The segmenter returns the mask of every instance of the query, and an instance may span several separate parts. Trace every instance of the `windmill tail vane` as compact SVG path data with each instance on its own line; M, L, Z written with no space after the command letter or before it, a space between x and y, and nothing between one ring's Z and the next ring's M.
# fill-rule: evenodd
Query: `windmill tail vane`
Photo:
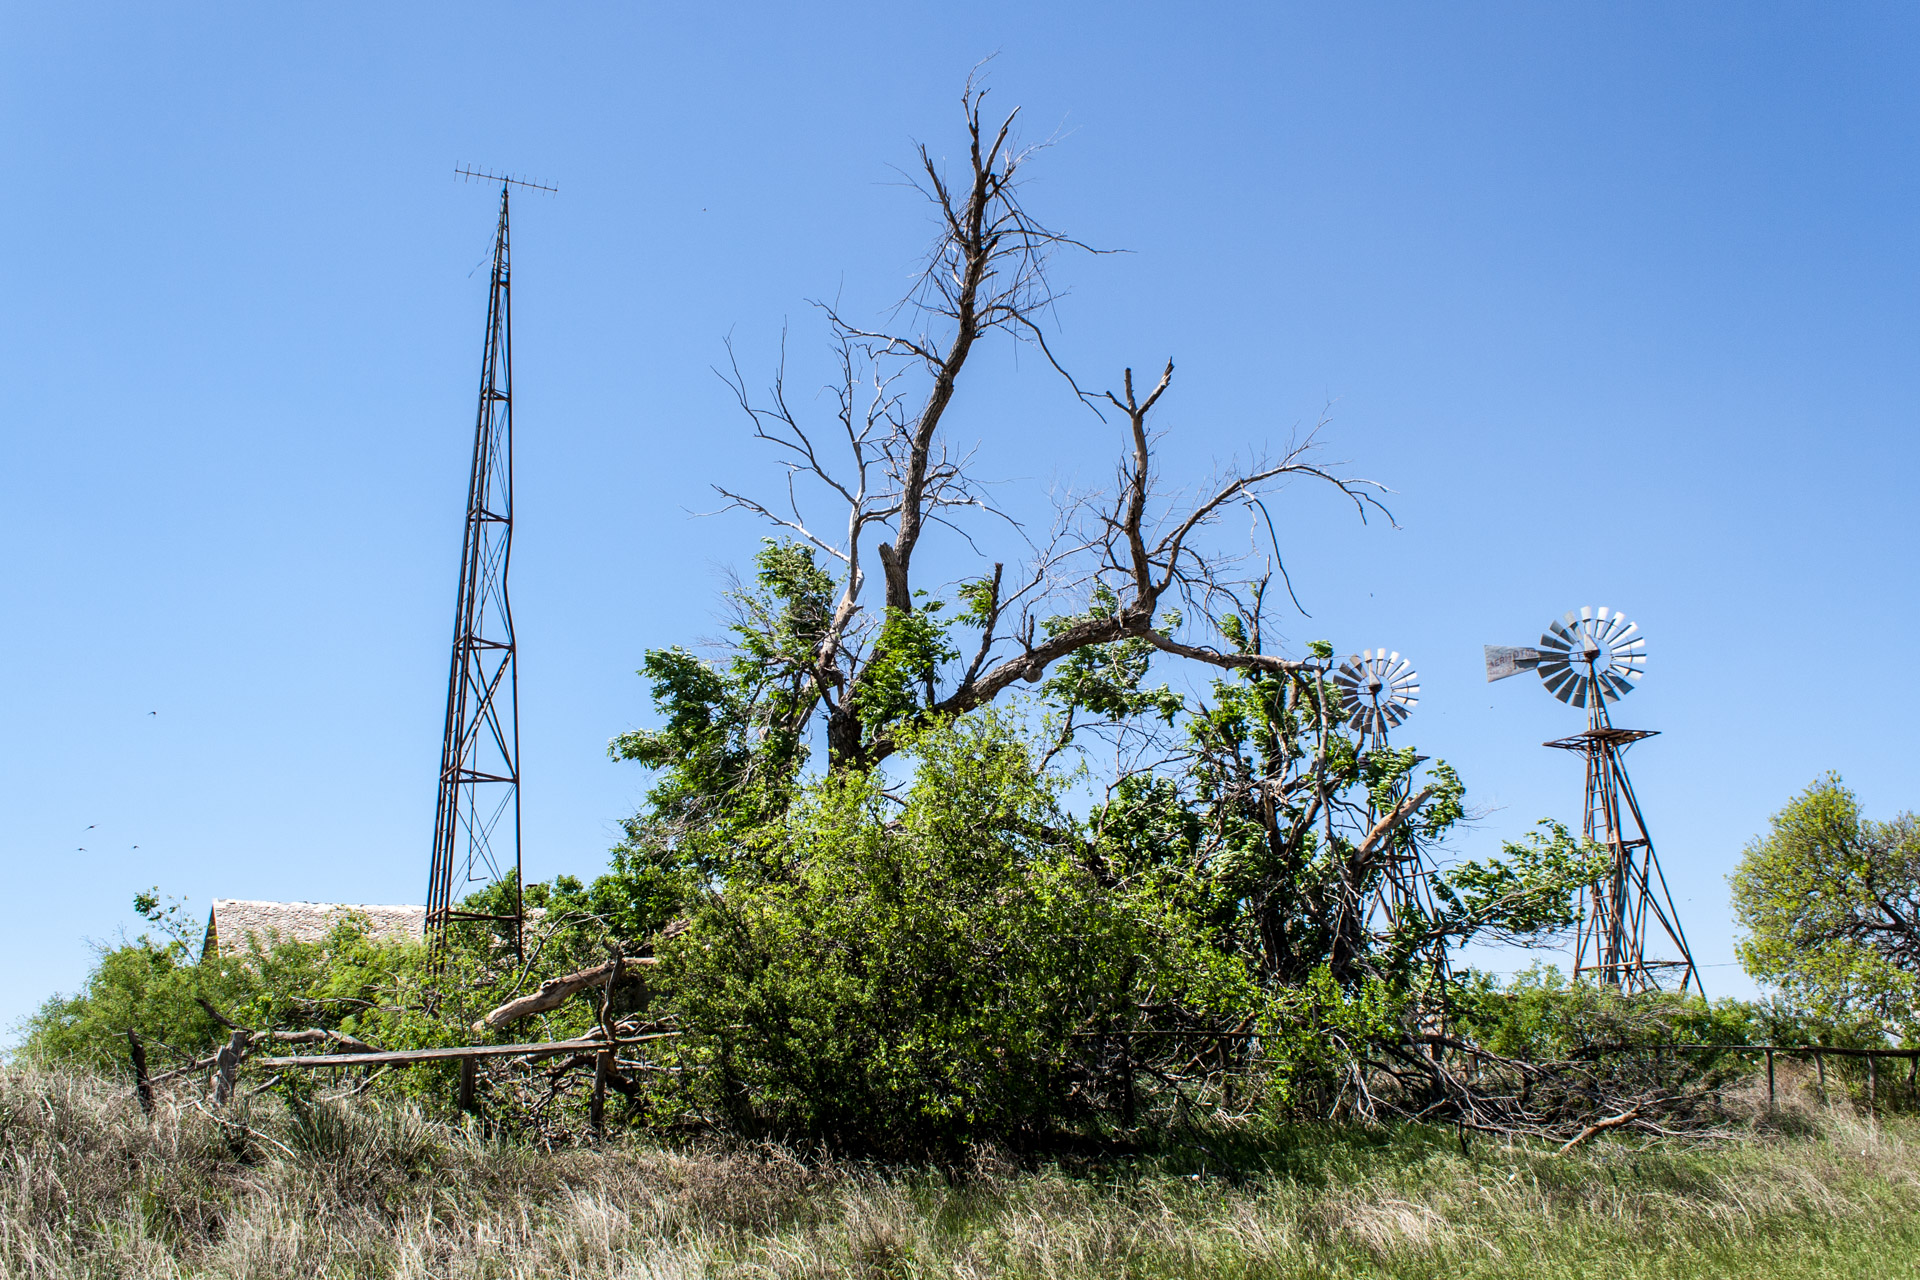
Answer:
M1544 651L1535 648L1499 646L1484 646L1486 677L1488 682L1498 681L1528 670L1534 670L1547 655Z

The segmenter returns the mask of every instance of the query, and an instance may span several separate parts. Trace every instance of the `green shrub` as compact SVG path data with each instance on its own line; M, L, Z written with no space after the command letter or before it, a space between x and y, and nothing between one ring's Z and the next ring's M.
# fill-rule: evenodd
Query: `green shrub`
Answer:
M695 1106L741 1131L852 1148L915 1152L1036 1133L1071 1117L1073 1036L1117 1017L1166 954L1149 917L1078 865L1069 823L1058 807L1061 783L1039 773L1027 748L990 714L929 732L912 747L913 780L896 799L877 778L837 774L814 785L782 819L759 832L759 865L786 870L707 898L666 954L663 978L684 1033L678 1052Z

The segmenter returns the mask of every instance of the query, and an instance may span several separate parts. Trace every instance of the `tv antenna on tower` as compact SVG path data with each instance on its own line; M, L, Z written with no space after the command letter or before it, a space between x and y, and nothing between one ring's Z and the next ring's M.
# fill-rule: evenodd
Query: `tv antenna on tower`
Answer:
M1662 989L1664 979L1677 979L1677 990L1700 989L1699 977L1649 833L1622 760L1624 749L1658 731L1614 728L1606 706L1629 693L1643 677L1646 661L1645 642L1636 625L1607 607L1585 608L1553 621L1537 647L1484 647L1488 682L1535 669L1548 691L1565 703L1588 710L1587 730L1543 745L1582 754L1586 763L1585 838L1611 853L1611 866L1603 878L1583 891L1585 908L1577 932L1574 971L1628 992Z
M444 955L447 927L456 920L491 921L508 925L516 955L524 954L516 642L508 590L513 528L513 450L509 208L512 187L555 192L557 188L463 167L455 175L501 184L452 647L425 922L426 936L436 961ZM492 911L468 911L456 907L456 884L462 899L470 886L510 880L511 898Z

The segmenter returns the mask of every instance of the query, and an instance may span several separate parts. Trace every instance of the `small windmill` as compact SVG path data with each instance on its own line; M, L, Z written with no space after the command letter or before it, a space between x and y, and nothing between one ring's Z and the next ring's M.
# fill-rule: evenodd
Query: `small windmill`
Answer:
M1359 738L1362 753L1386 750L1389 732L1405 722L1418 702L1420 686L1416 669L1397 652L1368 649L1344 659L1331 678L1339 690L1347 724ZM1398 924L1415 904L1425 907L1425 886L1417 851L1389 855L1379 885L1365 911L1369 918L1383 917L1389 926ZM1407 781L1403 778L1398 799L1404 798ZM1369 826L1378 815L1369 810Z
M1383 745L1389 731L1404 722L1418 702L1419 687L1417 672L1399 653L1369 649L1345 659L1332 678L1341 692L1349 726L1377 746Z
M1537 672L1548 691L1565 703L1588 710L1587 730L1543 745L1579 753L1586 761L1585 837L1612 853L1611 870L1583 892L1585 908L1576 941L1574 971L1626 991L1657 990L1671 982L1681 991L1700 988L1698 975L1652 842L1622 760L1624 749L1658 731L1615 728L1606 707L1631 691L1643 676L1646 662L1645 642L1636 625L1607 607L1569 612L1549 625L1537 648L1485 646L1487 678L1490 683L1529 669Z

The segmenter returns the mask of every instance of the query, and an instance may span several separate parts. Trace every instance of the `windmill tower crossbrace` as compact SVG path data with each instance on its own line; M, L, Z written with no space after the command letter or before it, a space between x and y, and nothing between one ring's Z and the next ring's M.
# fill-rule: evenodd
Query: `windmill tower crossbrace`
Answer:
M505 924L517 955L522 949L520 766L516 642L508 588L513 528L513 437L509 209L511 187L534 185L466 169L461 176L501 182L449 676L425 927L436 960L444 955L448 925L462 919ZM476 912L458 907L471 888L501 881L510 889L496 911Z
M1667 989L1700 991L1699 978L1649 832L1622 759L1625 749L1658 731L1613 727L1607 705L1629 693L1643 676L1646 662L1645 642L1636 625L1606 607L1588 607L1553 621L1536 647L1485 647L1488 682L1533 669L1557 699L1588 711L1587 730L1543 744L1583 756L1587 781L1582 834L1610 854L1610 864L1600 880L1583 890L1583 912L1576 939L1574 973L1629 992Z

